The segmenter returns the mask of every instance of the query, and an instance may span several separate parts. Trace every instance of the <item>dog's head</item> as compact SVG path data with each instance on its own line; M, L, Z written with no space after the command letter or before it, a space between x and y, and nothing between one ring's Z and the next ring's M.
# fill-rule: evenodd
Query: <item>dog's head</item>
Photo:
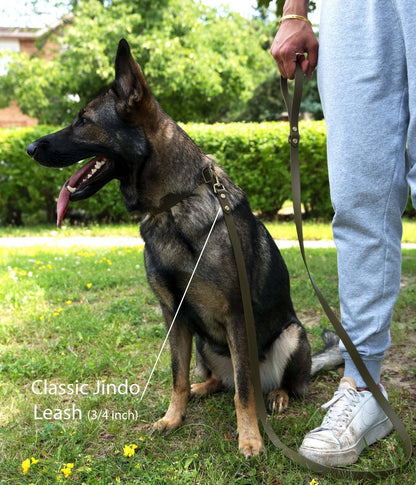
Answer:
M122 39L119 44L115 64L115 80L104 94L96 97L83 109L78 114L72 124L62 130L43 137L34 142L27 147L27 153L43 166L58 168L68 166L93 157L66 181L61 191L58 202L58 225L59 227L69 202L88 198L110 181L115 178L120 180L120 187L128 210L139 209L138 181L141 168L150 151L147 134L157 125L158 110L157 105L150 91L139 66L133 59L127 41Z

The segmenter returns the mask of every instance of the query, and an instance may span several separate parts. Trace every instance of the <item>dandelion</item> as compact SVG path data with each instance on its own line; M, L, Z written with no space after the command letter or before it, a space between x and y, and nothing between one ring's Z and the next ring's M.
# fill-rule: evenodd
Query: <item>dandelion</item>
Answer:
M135 450L137 447L137 445L133 444L129 444L131 445L125 445L123 449L123 452L125 457L130 457L134 455L135 454Z
M26 474L28 471L31 465L30 461L31 460L27 459L23 461L21 465L23 470L23 474Z
M319 485L319 482L314 478L313 478L310 483L310 485Z
M72 468L73 470L74 464L72 463L67 463L66 466L61 469L61 471L64 475L67 479L72 472Z
M30 460L29 458L23 461L21 465L22 467L23 474L27 474L31 466L36 464L40 461L33 457L32 456Z
M72 301L71 300L67 300L65 303L68 305L71 305L72 303Z
M92 286L92 283L87 283L87 285L86 285L89 290Z

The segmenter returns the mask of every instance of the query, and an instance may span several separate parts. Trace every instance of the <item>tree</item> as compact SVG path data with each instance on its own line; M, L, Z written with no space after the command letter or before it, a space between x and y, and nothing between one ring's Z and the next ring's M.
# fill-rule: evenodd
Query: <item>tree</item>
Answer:
M257 7L260 11L266 9L266 10L270 8L270 4L275 2L272 0L257 0ZM283 8L285 1L286 0L275 0L276 1L275 13L278 18L282 16L283 12ZM312 0L309 3L309 11L311 11L315 10L316 6L316 1Z
M61 47L52 61L15 53L8 65L8 74L0 78L0 104L5 104L11 99L17 99L23 111L45 123L65 123L72 119L77 111L92 97L105 88L113 77L113 64L117 43L122 36L128 39L136 58L141 65L155 95L167 112L176 120L210 122L232 118L245 104L256 86L263 81L273 61L261 45L264 40L263 25L260 20L247 20L237 14L227 13L221 14L192 0L113 0L104 2L97 0L80 0L72 3L73 20L56 40Z

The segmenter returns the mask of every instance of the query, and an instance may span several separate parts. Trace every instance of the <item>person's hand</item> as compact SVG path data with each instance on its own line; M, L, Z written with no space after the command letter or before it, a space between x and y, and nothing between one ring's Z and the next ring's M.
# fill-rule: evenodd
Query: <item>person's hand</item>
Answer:
M309 78L311 78L318 61L318 42L310 24L302 20L294 19L288 19L283 21L275 37L270 51L276 62L282 76L289 79L293 79L295 74L296 63L299 62L304 73Z

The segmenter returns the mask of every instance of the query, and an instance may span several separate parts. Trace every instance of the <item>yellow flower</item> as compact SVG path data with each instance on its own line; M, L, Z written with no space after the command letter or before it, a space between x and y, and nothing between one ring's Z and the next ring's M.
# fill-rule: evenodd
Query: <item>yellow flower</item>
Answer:
M92 283L87 283L87 285L86 285L89 290L92 286Z
M72 301L71 300L67 300L65 303L68 305L71 305L72 303Z
M27 459L23 461L21 465L23 470L23 474L25 474L27 473L29 469L31 464L29 459Z
M313 478L310 483L310 485L319 485L319 482L314 478Z
M33 457L31 457L31 464L33 464L33 465L38 463L40 461L38 460Z
M74 466L74 464L72 463L67 463L65 467L61 469L61 472L64 474L65 478L69 478L68 477L71 473Z
M135 450L137 447L137 445L133 444L129 445L125 445L123 449L124 455L124 456L129 457L133 456L135 454Z

